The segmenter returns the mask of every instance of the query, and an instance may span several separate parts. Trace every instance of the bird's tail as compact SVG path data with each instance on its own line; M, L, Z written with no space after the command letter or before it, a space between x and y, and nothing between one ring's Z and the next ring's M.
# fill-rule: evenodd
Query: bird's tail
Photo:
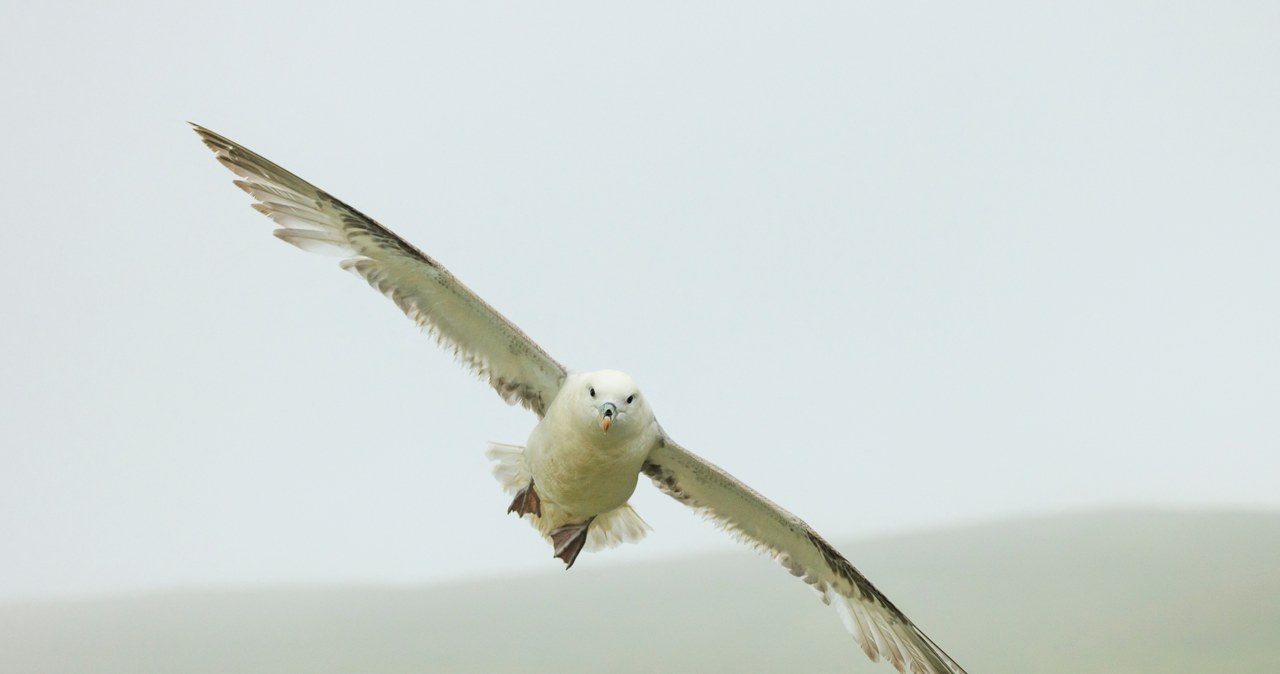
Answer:
M485 454L493 463L492 470L493 474L508 494L514 495L520 490L528 486L532 479L531 473L524 459L524 447L501 443L491 442Z

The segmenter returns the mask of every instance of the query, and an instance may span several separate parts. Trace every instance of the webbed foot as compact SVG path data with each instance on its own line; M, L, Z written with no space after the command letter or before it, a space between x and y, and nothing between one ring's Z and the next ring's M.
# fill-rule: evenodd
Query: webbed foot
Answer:
M540 498L535 488L534 483L530 481L529 485L518 492L508 509L508 513L515 512L522 517L527 514L531 514L541 517L542 514Z
M550 532L555 551L555 557L560 559L566 563L566 569L571 568L586 542L589 526L595 518L591 517L583 523L565 525Z

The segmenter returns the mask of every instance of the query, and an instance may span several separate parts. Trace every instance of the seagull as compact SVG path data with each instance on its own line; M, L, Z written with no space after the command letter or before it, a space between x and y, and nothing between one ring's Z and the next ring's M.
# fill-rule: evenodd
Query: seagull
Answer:
M739 540L769 555L816 590L822 601L834 607L846 628L873 663L883 658L904 674L965 674L961 668L841 554L806 523L718 467L673 442L658 423L649 402L629 375L615 370L576 372L564 367L433 258L356 209L243 146L196 124L193 128L222 164L240 177L233 183L257 200L251 206L277 223L274 236L303 250L336 252L345 257L339 265L363 278L473 372L487 380L505 402L525 406L539 418L524 446L492 444L487 451L496 477L513 498L507 511L527 520L550 542L556 557L571 569L581 552L640 540L650 528L627 503L643 473L663 492L704 515Z

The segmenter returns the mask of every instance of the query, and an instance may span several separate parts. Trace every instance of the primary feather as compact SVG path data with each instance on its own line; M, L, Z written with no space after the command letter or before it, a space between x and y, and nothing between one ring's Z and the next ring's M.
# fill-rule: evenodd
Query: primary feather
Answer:
M369 284L392 300L400 309L475 372L485 378L507 403L519 403L541 416L554 397L568 372L525 334L461 283L443 266L367 216L270 161L216 133L195 124L194 129L223 164L242 178L234 183L257 200L253 207L279 224L275 236L302 249L332 251L348 256L341 266L364 278Z
M738 539L778 560L787 570L813 587L824 602L834 606L845 626L869 658L875 662L883 656L902 673L908 666L917 674L964 674L964 670L942 651L856 569L806 523L714 465L666 438L651 452L643 470L662 491L707 516Z

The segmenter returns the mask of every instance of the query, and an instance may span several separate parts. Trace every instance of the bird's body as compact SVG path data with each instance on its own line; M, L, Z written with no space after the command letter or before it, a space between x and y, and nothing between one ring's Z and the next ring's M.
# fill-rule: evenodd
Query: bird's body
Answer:
M618 371L605 370L569 375L538 424L532 429L526 447L502 446L510 466L503 465L504 453L491 451L490 456L499 462L496 471L500 480L508 468L520 477L510 480L508 486L517 496L510 509L528 518L554 545L558 556L571 567L581 549L594 549L639 540L648 528L627 503L636 488L639 475L652 450L661 443L661 431L647 403L630 377ZM524 501L536 498L537 508L529 507Z
M364 214L268 160L222 136L198 126L194 128L224 165L243 178L234 182L258 201L252 206L278 223L275 236L306 250L335 250L346 256L341 266L363 278L490 384L507 403L520 403L540 417L524 446L496 444L489 447L496 477L514 498L508 509L530 520L553 544L555 555L571 567L581 551L642 539L649 527L627 504L643 472L659 489L710 518L734 536L769 555L816 590L824 602L834 606L846 628L872 660L886 657L899 671L920 674L964 674L964 670L921 631L836 550L804 522L717 467L675 443L660 427L646 398L628 375L612 370L571 373L433 259Z
M615 371L604 370L570 376L542 419L531 432L525 451L531 476L543 501L553 503L569 518L587 519L623 506L634 492L642 466L661 435L656 421L641 397L629 405L624 401L639 392L627 375ZM607 431L602 429L597 401L617 406L616 418ZM549 524L554 528L571 522L562 521ZM596 391L596 398L590 398L590 391Z

